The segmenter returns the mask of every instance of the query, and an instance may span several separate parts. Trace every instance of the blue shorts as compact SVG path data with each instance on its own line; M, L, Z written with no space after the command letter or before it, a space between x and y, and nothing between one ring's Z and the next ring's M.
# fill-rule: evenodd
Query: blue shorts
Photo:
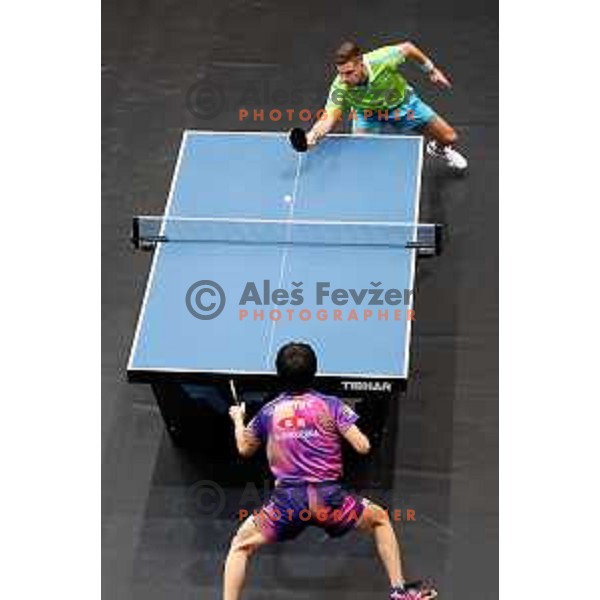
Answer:
M363 513L367 501L362 498L347 491L338 482L322 482L324 483L278 484L268 501L253 519L265 537L271 542L286 541L296 537L309 526L316 526L325 530L330 537L338 537L355 528Z
M436 116L435 111L429 106L421 100L414 90L410 89L407 92L408 98L401 104L397 107L388 110L386 116L386 111L373 111L372 115L367 111L366 113L361 110L356 110L356 118L353 122L353 133L380 133L383 129L386 123L390 124L395 133L401 134L420 130Z

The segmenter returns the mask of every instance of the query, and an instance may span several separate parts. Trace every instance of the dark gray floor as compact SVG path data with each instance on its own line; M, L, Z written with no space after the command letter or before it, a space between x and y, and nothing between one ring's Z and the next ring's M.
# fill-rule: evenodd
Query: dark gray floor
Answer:
M214 517L197 498L199 480L223 480L219 466L175 450L166 436L149 387L126 384L124 370L149 264L149 256L132 252L128 240L131 214L162 211L183 129L282 130L288 124L239 122L236 111L242 102L261 107L318 108L327 89L329 72L323 65L328 51L342 38L354 35L368 48L407 38L428 50L453 78L456 86L450 94L436 91L415 69L407 70L423 95L458 128L472 165L468 179L452 180L434 164L425 165L422 215L449 224L450 239L443 257L419 265L411 382L399 410L392 486L370 492L390 505L416 509L418 521L402 528L409 570L437 579L444 599L486 599L498 598L498 133L497 4L465 0L453 2L379 1L364 3L264 1L105 0L103 15L103 375L102 432L103 454L103 588L106 599L219 598L221 562L234 524L231 515L241 499L241 484L229 481L225 489L226 507ZM385 598L386 582L366 540L325 542L311 532L299 542L263 552L252 566L247 598L315 599L326 598ZM290 93L292 100L270 99L265 88L248 86L253 82ZM186 107L186 91L199 81L204 95L191 98L195 115ZM258 472L239 467L238 475L259 478ZM216 104L220 114L202 119Z

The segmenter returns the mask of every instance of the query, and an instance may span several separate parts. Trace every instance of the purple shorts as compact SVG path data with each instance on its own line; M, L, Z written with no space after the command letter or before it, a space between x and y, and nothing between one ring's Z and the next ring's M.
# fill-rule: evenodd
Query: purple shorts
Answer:
M269 500L254 518L263 535L271 542L294 539L308 526L316 526L325 530L330 537L338 537L355 528L365 508L363 499L345 490L339 482L323 482L321 483L301 483L297 484L281 483L277 485Z

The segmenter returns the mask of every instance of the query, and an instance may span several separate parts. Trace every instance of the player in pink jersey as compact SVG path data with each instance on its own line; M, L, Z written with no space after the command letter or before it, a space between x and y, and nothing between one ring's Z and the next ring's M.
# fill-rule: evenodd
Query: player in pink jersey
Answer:
M317 359L311 347L305 344L289 343L279 350L276 362L277 370L284 392L264 406L248 426L244 425L245 405L230 408L230 415L234 423L237 448L242 456L249 457L264 443L270 467L276 480L274 493L256 516L251 516L242 524L234 537L225 563L223 600L238 600L241 596L249 558L260 546L295 538L309 525L320 527L333 537L340 536L355 528L373 536L378 554L386 570L391 585L390 600L430 600L438 596L434 588L421 582L405 582L398 542L386 511L368 500L346 491L340 483L343 471L342 444L344 438L360 455L370 452L369 440L356 425L359 416L339 398L319 393L311 388L317 369Z

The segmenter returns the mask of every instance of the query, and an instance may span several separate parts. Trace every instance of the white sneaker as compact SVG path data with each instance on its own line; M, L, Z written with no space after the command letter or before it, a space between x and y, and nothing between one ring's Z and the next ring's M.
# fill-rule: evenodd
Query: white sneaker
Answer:
M468 162L464 156L463 156L456 150L450 146L445 146L441 147L433 140L428 142L426 149L428 155L441 158L445 160L448 167L456 171L465 171L468 166Z

